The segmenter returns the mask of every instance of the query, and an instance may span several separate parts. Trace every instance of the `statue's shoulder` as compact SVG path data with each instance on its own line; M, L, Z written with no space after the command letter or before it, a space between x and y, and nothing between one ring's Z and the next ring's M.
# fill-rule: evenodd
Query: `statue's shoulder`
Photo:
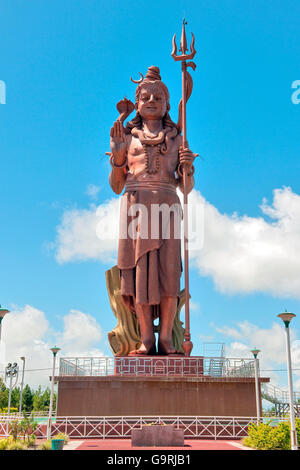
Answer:
M182 142L183 138L181 134L179 134L175 137L174 141L175 139L175 143L178 148L179 150L179 148L182 144Z

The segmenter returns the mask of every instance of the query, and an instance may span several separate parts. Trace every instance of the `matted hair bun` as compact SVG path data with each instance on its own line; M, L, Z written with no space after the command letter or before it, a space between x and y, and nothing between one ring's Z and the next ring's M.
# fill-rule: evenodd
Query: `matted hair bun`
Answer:
M160 70L158 67L154 66L150 66L146 74L144 81L161 81Z

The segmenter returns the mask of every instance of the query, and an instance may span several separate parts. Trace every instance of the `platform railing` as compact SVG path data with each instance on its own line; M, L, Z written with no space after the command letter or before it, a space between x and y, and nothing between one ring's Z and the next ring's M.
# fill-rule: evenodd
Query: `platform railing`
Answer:
M115 375L154 376L158 375L173 376L188 376L229 377L254 377L254 360L242 358L202 357L184 357L166 356L162 358L153 356L149 357L66 357L60 359L59 376L111 376Z
M275 404L285 404L289 403L289 392L285 390L283 390L278 387L268 383L264 383L263 385L262 383L262 397L267 400ZM293 393L294 401L294 403L299 404L300 404L300 392L297 391Z
M163 425L171 425L178 429L183 429L185 439L240 439L248 435L248 428L251 423L256 423L257 417L203 416L111 416L90 417L86 416L74 417L58 417L53 419L51 429L51 437L62 432L67 434L72 439L82 439L91 438L110 439L131 438L131 433L133 429L140 429L144 426L152 426L156 424ZM47 427L45 424L39 424L35 433L38 438L46 438ZM3 418L0 422L0 437L6 437L8 434L8 422ZM285 420L276 418L276 424Z

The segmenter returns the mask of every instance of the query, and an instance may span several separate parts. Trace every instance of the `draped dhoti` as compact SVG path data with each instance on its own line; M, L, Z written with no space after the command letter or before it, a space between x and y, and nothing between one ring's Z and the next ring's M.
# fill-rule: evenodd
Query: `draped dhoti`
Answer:
M125 193L122 197L121 205L119 246L118 255L118 266L120 270L121 284L121 293L126 304L131 310L135 312L135 304L156 306L160 304L161 297L166 296L179 298L180 292L180 279L182 271L181 254L181 228L182 210L175 186L167 183L159 183L155 185L126 185Z

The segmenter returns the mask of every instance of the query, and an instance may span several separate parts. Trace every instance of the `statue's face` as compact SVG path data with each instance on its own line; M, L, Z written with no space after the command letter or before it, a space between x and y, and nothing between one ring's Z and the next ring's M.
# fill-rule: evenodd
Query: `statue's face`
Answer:
M166 113L167 109L167 102L165 94L161 86L154 84L146 84L142 86L140 91L138 104L137 105L137 111L139 112L143 119L162 119Z

